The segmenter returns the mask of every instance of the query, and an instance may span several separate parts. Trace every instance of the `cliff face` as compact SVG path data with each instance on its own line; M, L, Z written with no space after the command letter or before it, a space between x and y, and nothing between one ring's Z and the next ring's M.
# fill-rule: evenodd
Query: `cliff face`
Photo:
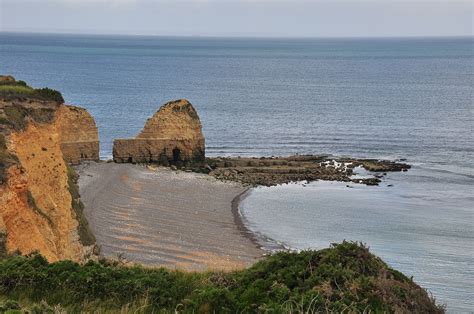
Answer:
M58 118L58 122L60 129L60 136L61 150L66 161L71 164L78 164L84 160L99 160L99 143L98 132L95 121L91 115L84 109L79 107L63 105L59 107L57 114Z
M205 142L199 117L195 109L187 100L181 99L164 104L146 123L143 129L137 137L133 139L118 139L114 141L113 154L115 162L139 162L137 163L155 162L163 164L175 164L193 162L203 162L205 153Z
M94 243L94 237L88 230L87 224L82 215L82 207L77 194L73 170L68 168L62 150L64 139L70 139L67 134L63 135L65 122L70 121L70 108L56 101L48 101L17 96L3 97L0 90L0 251L12 252L19 251L24 254L38 251L50 261L65 259L80 261L90 254ZM78 134L86 134L86 131Z

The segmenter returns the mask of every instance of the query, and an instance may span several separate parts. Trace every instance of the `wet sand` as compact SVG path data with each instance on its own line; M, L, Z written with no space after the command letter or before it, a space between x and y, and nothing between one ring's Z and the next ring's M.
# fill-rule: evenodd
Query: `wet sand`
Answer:
M173 171L167 168L149 169L145 167L131 164L99 163L85 163L78 168L81 199L85 206L85 214L96 237L103 256L114 257L121 255L128 261L142 264L189 270L229 270L242 268L253 264L264 252L259 249L240 221L236 207L237 198L247 189L238 183L221 182L208 175Z

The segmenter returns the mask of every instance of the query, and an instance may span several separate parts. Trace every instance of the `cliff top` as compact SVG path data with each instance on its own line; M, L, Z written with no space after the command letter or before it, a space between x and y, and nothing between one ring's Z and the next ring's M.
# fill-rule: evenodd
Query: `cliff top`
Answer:
M46 101L53 101L59 103L64 103L64 100L60 92L49 88L44 88L36 89L27 85L25 81L16 81L14 77L10 76L0 76L0 99L6 100L21 99L32 99Z

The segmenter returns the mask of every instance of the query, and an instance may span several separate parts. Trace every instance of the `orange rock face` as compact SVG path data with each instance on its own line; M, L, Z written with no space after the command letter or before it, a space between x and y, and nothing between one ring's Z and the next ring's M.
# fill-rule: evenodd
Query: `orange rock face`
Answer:
M38 124L31 121L25 130L11 133L8 149L18 157L19 165L13 166L8 169L8 179L7 184L0 186L0 213L6 229L7 237L6 247L9 252L18 250L24 254L38 251L51 261L62 259L80 260L83 255L83 248L79 241L77 230L78 224L71 204L72 198L68 188L68 178L66 165L62 155L57 124Z
M59 107L57 113L58 119L61 148L64 158L69 164L78 164L84 160L99 160L99 144L98 131L94 118L84 109L79 107L64 105Z
M19 251L24 254L38 251L50 261L65 259L81 261L92 251L92 245L85 247L79 235L79 226L77 213L73 207L73 197L71 193L71 183L66 162L75 162L83 159L80 153L87 153L87 158L96 159L98 155L98 145L97 130L90 115L83 109L55 103L37 101L28 99L19 99L12 101L0 100L0 116L3 122L0 126L0 165L2 169L2 182L0 182L0 235L4 243L0 243L7 252ZM91 143L89 150L83 149L82 143ZM74 147L74 143L79 143L79 147Z
M115 162L136 162L140 163L155 162L165 164L172 164L192 162L200 162L204 160L205 152L205 142L199 117L196 111L189 101L183 99L166 103L156 112L152 118L148 119L143 129L137 137L133 139L118 139L114 141L113 154Z

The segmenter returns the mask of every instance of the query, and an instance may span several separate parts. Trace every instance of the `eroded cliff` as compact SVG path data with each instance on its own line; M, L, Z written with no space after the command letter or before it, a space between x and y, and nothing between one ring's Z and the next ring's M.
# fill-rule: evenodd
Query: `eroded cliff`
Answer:
M181 164L201 162L204 161L205 147L205 142L199 117L196 111L190 102L184 99L165 103L146 123L143 129L137 137L133 139L118 139L114 141L113 152L114 162L128 162L141 163L154 162L162 164Z
M99 160L99 144L98 131L94 118L83 108L73 106L65 105L59 107L57 114L59 127L60 127L60 136L61 150L66 161L71 164L78 164L84 160Z
M51 261L66 259L81 261L91 253L95 241L82 214L82 208L77 191L74 171L68 167L62 150L64 139L76 139L81 137L68 136L61 131L75 126L84 137L92 134L87 130L82 133L80 125L65 127L65 122L70 121L71 108L62 104L59 92L48 90L52 98L45 93L36 98L37 91L22 83L18 84L13 80L2 80L0 84L0 249L9 253L18 251L24 254L38 251Z

